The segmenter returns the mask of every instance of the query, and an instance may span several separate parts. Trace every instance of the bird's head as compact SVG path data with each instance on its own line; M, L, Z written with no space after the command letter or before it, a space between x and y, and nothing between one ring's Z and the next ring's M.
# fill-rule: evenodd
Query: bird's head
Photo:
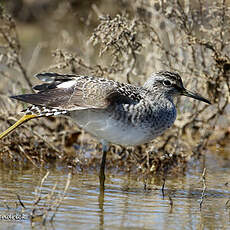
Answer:
M170 72L166 71L162 71L160 72L154 73L146 82L143 87L148 90L159 94L163 94L172 98L182 95L196 99L202 101L206 103L211 104L210 102L199 94L188 90L183 86L183 83L181 78L179 74L177 73Z

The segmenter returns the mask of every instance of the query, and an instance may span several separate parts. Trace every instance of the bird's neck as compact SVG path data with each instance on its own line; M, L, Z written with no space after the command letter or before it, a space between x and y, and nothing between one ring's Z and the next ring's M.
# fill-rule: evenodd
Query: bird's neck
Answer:
M174 97L173 97L170 95L157 89L153 91L146 90L144 93L145 93L144 98L146 98L149 102L151 104L160 104L168 106L175 106L174 103Z

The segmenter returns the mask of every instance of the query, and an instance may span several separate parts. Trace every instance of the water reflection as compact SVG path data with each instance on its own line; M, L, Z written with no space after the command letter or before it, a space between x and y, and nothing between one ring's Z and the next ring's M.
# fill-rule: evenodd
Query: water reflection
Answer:
M104 229L104 186L102 189L100 186L100 191L98 197L99 213L99 223L100 229Z
M230 169L224 167L225 163L214 154L206 156L206 161L198 167L192 166L187 175L172 178L168 177L165 183L164 196L161 189L163 181L159 180L157 184L155 179L148 183L145 190L143 181L138 181L133 175L107 175L105 190L100 190L97 174L76 174L72 176L71 183L67 192L66 197L59 208L53 223L47 222L44 227L48 229L218 229L228 228L230 211L228 203L230 198L229 183L229 177ZM19 194L22 201L27 209L32 209L34 204L35 189L39 187L41 180L47 171L31 168L12 169L4 165L0 165L0 215L11 214L22 209L18 203L17 194ZM65 189L68 172L54 169L50 170L50 174L44 183L42 194L45 195L51 192L56 182L55 192L60 193ZM19 221L11 221L1 220L1 225L6 229L31 229L30 219L29 218ZM199 207L202 190L202 180L200 180L202 174L203 166L207 167L207 174L206 176L207 188L205 192L205 197L201 211ZM34 228L41 228L41 224L37 224ZM43 202L44 207L49 204Z

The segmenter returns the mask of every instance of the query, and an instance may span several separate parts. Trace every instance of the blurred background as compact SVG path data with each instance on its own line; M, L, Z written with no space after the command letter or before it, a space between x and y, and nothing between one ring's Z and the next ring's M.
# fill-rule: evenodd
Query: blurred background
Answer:
M0 0L0 133L23 116L22 112L28 105L9 99L11 95L33 92L32 86L40 83L33 75L45 71L97 76L138 85L142 85L151 73L162 70L176 71L180 74L186 88L198 92L211 101L211 105L183 97L176 100L178 115L175 125L163 135L150 143L136 147L126 147L111 145L107 157L105 191L98 191L98 174L101 158L101 145L92 137L76 126L71 120L61 117L32 120L20 127L0 142L0 212L8 214L17 213L25 215L25 220L21 222L0 221L6 229L31 229L37 221L44 227L55 229L212 229L229 229L230 191L229 187L230 159L230 108L229 104L230 80L230 0L222 0L83 0ZM56 213L56 217L53 223L53 217Z
M1 2L0 43L0 56L1 130L5 129L20 116L20 111L27 105L10 100L8 96L32 91L32 86L40 82L32 76L39 72L47 71L98 76L139 85L143 84L151 73L162 70L176 71L182 76L185 86L189 89L200 93L211 101L213 105L208 105L186 98L179 98L177 102L178 116L175 126L154 142L137 148L111 147L112 157L112 168L114 160L119 164L124 164L123 169L130 168L125 163L117 162L117 155L121 158L130 158L138 162L142 172L161 172L169 168L175 170L175 165L184 170L184 164L192 157L198 158L206 152L207 148L215 149L220 148L225 152L229 152L229 134L230 130L229 111L229 79L230 73L229 50L229 1L185 1L109 0L70 0L66 1L58 0L23 0ZM12 151L21 151L16 144L12 148L12 142L28 146L25 154L36 156L36 161L41 162L40 151L44 152L44 159L62 158L66 160L68 164L81 167L85 164L85 154L83 150L82 159L76 160L76 153L85 143L87 148L92 144L94 148L101 148L92 138L79 129L72 129L73 122L62 118L49 118L29 122L27 128L20 128L1 143L5 156ZM93 157L98 162L98 154L94 153ZM30 132L32 128L38 135L34 135Z

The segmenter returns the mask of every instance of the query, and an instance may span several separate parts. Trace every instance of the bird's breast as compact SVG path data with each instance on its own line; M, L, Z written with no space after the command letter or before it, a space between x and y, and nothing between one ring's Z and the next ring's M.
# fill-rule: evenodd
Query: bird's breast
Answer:
M176 116L176 110L174 106L169 106L166 108L161 108L157 109L149 108L145 105L143 109L141 105L135 107L135 105L130 106L126 105L119 106L121 107L107 110L83 110L75 111L71 112L71 116L76 123L85 130L95 136L99 139L103 139L109 142L122 145L129 146L134 145L138 145L149 142L156 137L160 135L174 123Z

